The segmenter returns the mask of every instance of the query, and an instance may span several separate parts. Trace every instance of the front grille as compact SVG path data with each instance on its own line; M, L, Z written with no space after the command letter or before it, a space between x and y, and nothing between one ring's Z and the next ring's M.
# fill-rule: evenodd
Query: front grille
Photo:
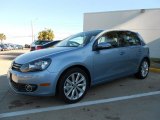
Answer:
M26 92L25 85L26 84L16 83L12 80L10 80L12 85L17 91L22 92Z
M13 62L12 67L13 70L20 71L20 67L21 69L22 64L20 64Z

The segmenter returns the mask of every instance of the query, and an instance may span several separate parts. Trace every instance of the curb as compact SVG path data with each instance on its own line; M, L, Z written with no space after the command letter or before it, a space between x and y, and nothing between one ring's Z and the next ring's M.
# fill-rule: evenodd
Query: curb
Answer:
M153 72L160 73L160 69L156 68L150 68L150 71Z

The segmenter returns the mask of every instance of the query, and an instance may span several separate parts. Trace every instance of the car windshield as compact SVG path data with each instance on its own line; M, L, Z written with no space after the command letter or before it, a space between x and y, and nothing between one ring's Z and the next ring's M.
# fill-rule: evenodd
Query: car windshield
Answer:
M75 35L73 35L65 39L61 42L56 45L58 47L80 47L85 45L90 42L91 38L92 40L93 38L94 37L99 33L102 31L95 31L93 32L85 32L79 33Z

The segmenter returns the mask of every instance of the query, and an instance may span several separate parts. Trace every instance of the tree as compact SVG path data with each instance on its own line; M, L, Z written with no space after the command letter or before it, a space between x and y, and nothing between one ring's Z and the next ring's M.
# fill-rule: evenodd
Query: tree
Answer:
M38 40L53 40L54 38L54 34L52 30L50 29L45 29L47 30L40 31L38 34Z
M0 37L1 43L2 45L2 41L5 40L6 40L6 35L5 35L2 33L0 33Z

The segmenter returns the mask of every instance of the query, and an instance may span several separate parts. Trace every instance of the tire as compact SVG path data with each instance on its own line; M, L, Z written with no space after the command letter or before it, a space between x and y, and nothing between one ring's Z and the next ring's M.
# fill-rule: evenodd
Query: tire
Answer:
M87 74L86 75L85 71L79 68L72 68L68 70L61 76L60 81L58 85L58 87L59 95L64 102L69 103L74 103L79 101L83 98L87 91L89 87L89 78Z
M141 64L140 64L138 72L135 74L136 77L140 79L144 79L148 76L149 70L149 63L147 59L143 59L145 60L142 60Z

